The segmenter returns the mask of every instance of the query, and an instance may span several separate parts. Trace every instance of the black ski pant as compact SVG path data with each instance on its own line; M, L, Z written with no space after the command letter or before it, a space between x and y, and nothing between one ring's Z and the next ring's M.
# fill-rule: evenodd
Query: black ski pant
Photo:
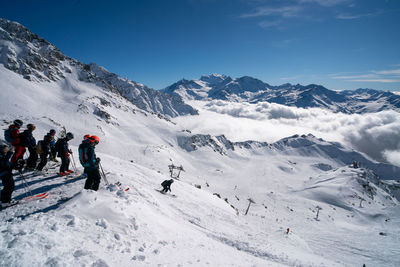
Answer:
M50 159L56 159L57 152L55 146L51 146L50 149Z
M1 193L1 202L4 203L8 203L11 201L11 197L14 190L15 185L12 173L11 171L1 176L2 183L3 185L3 189Z
M161 192L163 192L167 193L168 191L172 191L171 190L169 186L167 186L163 188Z
M38 158L38 155L35 149L33 148L28 148L29 152L29 156L27 160L27 166L25 167L30 168L34 169L36 166Z
M37 167L37 170L42 171L45 166L46 166L48 159L47 161L48 154L46 153L44 153L40 155L40 162Z
M84 189L90 189L96 191L98 190L101 178L100 173L98 168L85 168L84 172L87 174L87 179L84 186Z
M66 155L62 155L61 158L61 160L60 173L69 170L70 159Z

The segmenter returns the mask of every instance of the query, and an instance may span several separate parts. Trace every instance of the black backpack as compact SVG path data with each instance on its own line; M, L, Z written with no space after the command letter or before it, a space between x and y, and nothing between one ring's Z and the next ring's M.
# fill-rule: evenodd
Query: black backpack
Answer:
M55 145L55 151L59 153L60 153L64 152L61 150L63 149L62 147L63 139L59 138L61 139L58 139Z

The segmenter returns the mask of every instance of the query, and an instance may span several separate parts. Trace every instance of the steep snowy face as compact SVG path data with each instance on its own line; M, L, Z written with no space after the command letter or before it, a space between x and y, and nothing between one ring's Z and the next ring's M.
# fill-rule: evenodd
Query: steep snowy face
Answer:
M213 87L223 83L225 81L231 81L232 79L224 75L216 74L210 74L212 75L203 76L197 80L189 80L183 79L173 84L162 90L163 91L168 94L174 95L178 95L187 100L201 100L207 98L209 94L209 91L213 89Z
M294 106L303 108L316 107L324 108L335 112L352 113L363 113L376 112L389 109L400 110L400 96L393 93L369 89L361 89L353 91L336 91L330 90L320 85L312 84L306 86L289 84L289 83L278 86L272 86L257 79L247 76L235 79L221 75L211 75L209 76L203 76L198 80L183 80L164 89L164 92L171 94L177 94L188 100L200 100L215 99L233 101L256 103L265 101L290 106ZM202 94L195 93L202 92Z
M83 82L92 83L104 89L121 95L141 109L166 116L173 117L181 115L196 115L197 111L182 101L181 97L177 96L172 96L149 88L142 84L122 78L93 63L88 65L63 55L56 47L18 23L9 21L4 19L0 19L0 64L3 64L6 68L19 74L29 81L44 82L62 82L68 77L75 73L78 80Z
M324 163L313 163L312 167L325 171L333 169L334 166L340 166L349 165L355 162L359 165L374 171L380 178L388 180L400 178L400 168L389 164L376 162L370 159L358 152L344 147L340 144L335 142L328 142L320 138L317 138L311 134L305 135L296 135L282 139L274 143L270 144L263 142L248 141L240 142L232 142L223 135L219 136L204 135L199 134L190 136L180 136L177 138L179 146L183 149L189 152L195 151L201 149L209 149L222 155L226 155L238 153L245 151L255 154L260 153L269 156L273 155L286 156L313 158L322 158L331 162L330 164Z

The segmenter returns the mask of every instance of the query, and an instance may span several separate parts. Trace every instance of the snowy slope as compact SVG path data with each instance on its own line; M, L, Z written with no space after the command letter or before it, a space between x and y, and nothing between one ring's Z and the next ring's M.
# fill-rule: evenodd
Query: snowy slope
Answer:
M88 65L82 63L76 60L63 55L55 46L30 31L19 23L13 22L0 18L0 64L12 71L21 75L26 79L30 81L43 82L48 82L57 81L66 83L73 72L80 81L91 83L96 85L104 90L119 94L125 97L139 108L144 110L161 114L165 116L174 117L178 115L191 114L197 114L197 111L191 107L183 103L182 99L176 96L172 97L155 90L149 88L142 84L122 78L93 63Z
M101 141L96 149L111 185L107 187L102 180L100 191L92 192L83 190L84 178L80 176L64 179L56 176L57 167L50 168L47 174L35 175L26 172L26 179L34 193L49 192L49 198L22 204L0 211L0 266L291 266L374 266L399 266L399 208L400 184L394 180L380 180L367 168L354 169L347 166L355 157L377 173L382 169L379 164L357 152L312 136L292 136L271 144L264 142L232 142L223 136L201 135L181 126L180 120L196 120L196 116L189 116L176 120L145 111L111 88L107 90L100 84L81 79L80 69L70 67L71 73L63 72L65 77L47 82L25 79L18 73L0 65L0 125L3 130L15 118L38 125L34 135L38 140L52 127L59 133L64 127L76 135L71 144L76 162L77 148L84 134L97 134ZM169 178L168 165L172 163L183 166L185 170L172 186L172 194L163 195L156 191L162 181ZM20 199L25 195L22 180L16 175L16 190L12 197ZM390 165L386 179L398 179L399 170ZM103 69L91 64L90 68L97 77L106 75ZM316 206L323 207L316 221ZM254 201L246 215L249 197ZM116 83L120 80L114 76L109 79ZM121 188L114 183L121 182ZM361 197L365 199L360 206Z
M266 101L267 102L280 104L288 106L307 108L317 107L327 109L335 112L352 113L368 113L391 109L399 111L400 105L400 97L394 93L381 91L370 89L361 89L353 91L348 90L344 91L333 91L319 85L312 84L305 86L299 85L285 84L278 86L272 86L253 77L245 76L238 78L232 78L227 76L216 74L201 77L199 80L182 80L167 87L163 91L172 95L178 95L187 100L205 100L214 99L241 102L257 103Z

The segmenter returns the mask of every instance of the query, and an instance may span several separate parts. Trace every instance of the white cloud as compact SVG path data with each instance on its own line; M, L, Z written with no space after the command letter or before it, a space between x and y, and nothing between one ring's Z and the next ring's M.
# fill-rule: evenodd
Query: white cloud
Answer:
M275 7L266 6L262 7L258 7L254 12L241 15L242 18L260 17L265 16L278 16L283 17L285 18L298 16L301 10L301 7L297 6L289 6Z
M337 5L345 3L350 2L349 0L298 0L299 3L314 3L318 4L322 6L328 7Z
M400 69L395 69L391 70L385 70L375 72L378 74L387 75L400 75Z
M348 20L363 18L368 17L374 17L379 15L383 13L379 11L378 11L374 13L357 14L353 14L343 13L336 16L337 19Z
M400 80L390 79L352 79L354 80L350 80L348 81L357 82L370 82L387 83L393 83L400 82Z
M316 108L310 109L305 109L264 102L255 104L243 103L234 103L222 101L213 101L206 104L199 102L190 103L200 109L200 114L195 121L179 117L175 119L181 124L195 133L212 134L217 135L224 134L233 141L255 140L260 141L274 142L282 138L296 134L311 134L329 141L336 141L362 152L379 161L387 160L393 163L397 158L393 156L400 152L400 113L390 110L377 113L361 114L351 114L335 113L325 110Z
M329 76L333 78L334 79L341 79L350 81L355 82L369 82L390 83L395 83L400 82L400 69L391 69L393 70L389 70L371 71L366 74L351 75L347 75L333 74Z
M283 22L282 20L273 20L269 21L262 21L258 24L263 28L268 28L281 26Z
M383 153L385 157L388 161L389 162L395 165L400 166L400 151L387 150L383 152Z

